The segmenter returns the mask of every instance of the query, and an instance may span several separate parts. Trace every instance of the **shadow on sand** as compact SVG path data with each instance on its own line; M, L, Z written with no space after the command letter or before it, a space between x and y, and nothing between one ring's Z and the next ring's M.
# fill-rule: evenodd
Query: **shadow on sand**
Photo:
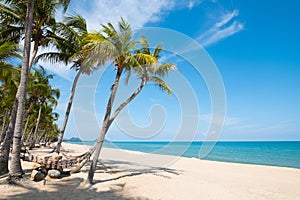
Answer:
M95 174L94 184L91 186L84 185L85 179L72 175L69 177L64 177L58 180L52 181L47 181L45 186L42 182L37 183L29 180L30 171L26 170L25 180L9 186L9 190L14 192L10 192L6 195L4 194L0 194L0 199L5 196L5 199L78 199L105 199L128 200L145 200L148 198L138 197L128 197L128 195L124 196L129 187L125 188L126 184L125 182L116 182L116 180L121 180L127 177L135 177L144 174L148 174L170 179L172 175L179 175L182 173L173 169L167 168L146 166L129 162L106 160L98 164ZM108 190L98 192L96 188L102 187L105 182L109 186ZM87 165L80 173L87 173L89 168L89 162Z
M101 161L101 164L98 164L95 173L106 174L110 174L110 177L106 179L97 180L97 178L94 179L94 184L106 182L113 181L127 177L143 175L144 174L149 174L162 177L165 178L171 178L170 174L171 175L180 175L181 171L176 170L168 168L160 167L154 167L150 166L142 165L135 163L122 161L108 160L104 160L106 161ZM89 170L87 170L83 172L87 172Z

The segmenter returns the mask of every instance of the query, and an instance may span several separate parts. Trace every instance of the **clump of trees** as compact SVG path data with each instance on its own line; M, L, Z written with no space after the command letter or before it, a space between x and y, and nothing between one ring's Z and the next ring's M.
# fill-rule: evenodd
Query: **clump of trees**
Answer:
M69 1L65 0L46 0L10 1L1 1L0 8L0 41L6 41L1 43L0 54L1 107L0 118L1 132L0 175L8 172L7 163L11 145L12 143L12 168L8 171L12 177L22 177L22 169L20 163L20 146L26 142L32 147L35 143L58 139L54 152L60 153L61 145L79 78L83 73L88 75L108 61L112 62L116 72L114 81L112 85L99 137L94 146L88 151L89 157L94 153L87 181L92 184L95 170L105 136L111 125L123 108L129 104L143 89L146 84L151 82L170 95L172 94L171 90L163 79L170 71L178 69L171 63L164 63L158 62L162 52L162 47L159 43L155 48L151 48L147 38L143 36L136 40L133 39L133 34L130 24L123 19L115 26L110 23L102 25L101 31L90 33L87 29L86 20L78 15L66 16L64 22L56 22L54 15L56 10L61 6L67 8ZM53 75L49 74L41 67L31 68L39 60L46 60L55 65L58 61L71 65L76 72L62 126L58 128L55 122L59 116L54 111L60 91L51 87L48 80L53 78ZM115 103L115 98L122 76L128 80L132 73L139 77L140 83L132 94L122 103L116 106L116 110L112 109ZM19 43L24 37L24 43L21 67L12 65L9 61L13 58L20 58L19 49ZM49 51L37 56L40 47L55 47L56 51ZM32 42L33 49L29 50Z

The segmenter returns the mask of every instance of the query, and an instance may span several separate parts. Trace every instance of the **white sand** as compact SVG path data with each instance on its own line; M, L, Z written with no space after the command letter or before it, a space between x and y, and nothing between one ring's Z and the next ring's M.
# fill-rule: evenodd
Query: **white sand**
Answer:
M287 199L300 200L300 169L242 164L226 163L220 162L206 161L193 158L180 158L171 156L148 154L137 152L125 151L114 149L104 148L101 154L101 161L94 177L95 184L91 186L86 185L85 182L89 166L83 167L82 172L60 179L47 181L45 186L42 182L33 182L26 179L19 184L14 186L0 183L0 199L99 199L198 199L225 199L235 200L252 199L256 200L267 199ZM63 143L64 148L69 150L70 154L78 154L86 151L87 147ZM32 163L27 162L23 162L23 167L29 176Z

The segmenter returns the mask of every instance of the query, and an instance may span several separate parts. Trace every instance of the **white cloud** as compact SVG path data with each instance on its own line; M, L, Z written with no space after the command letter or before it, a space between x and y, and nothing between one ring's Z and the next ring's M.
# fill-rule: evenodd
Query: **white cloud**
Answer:
M190 0L188 6L189 9L192 9L194 6L194 1L192 0Z
M114 1L108 0L88 0L90 1L84 0L86 1L72 1L75 3L71 3L71 7L75 11L83 16L88 22L89 30L96 30L100 27L100 23L105 23L110 22L114 24L122 17L131 23L132 27L137 28L143 27L145 23L152 22L156 22L160 20L162 15L167 11L173 9L175 5L174 1L166 0L146 0L142 1L134 0L118 0Z
M200 116L200 120L204 122L209 123L220 124L226 126L235 126L240 124L243 120L241 118L233 117L227 117L223 118L222 116L218 116L217 113L214 117L214 122L211 122L212 118L212 114L211 113L209 114L204 114Z
M142 1L138 0L116 0L114 1L110 0L84 0L80 1L72 1L70 7L70 13L72 10L81 15L87 20L89 30L97 30L100 26L101 23L105 23L110 22L116 24L122 16L126 21L130 22L133 28L139 28L143 27L146 23L153 22L157 22L163 19L164 16L174 9L187 8L192 9L195 5L199 5L203 0L185 0L181 1L171 0L146 0Z
M270 140L274 141L275 140L299 140L300 137L299 132L299 121L279 121L276 123L257 122L253 123L248 120L241 123L231 126L225 127L223 133L223 139L228 140L233 140L237 141L246 140L256 140L260 141L265 140L265 141Z
M43 67L56 75L57 75L65 79L70 81L73 79L74 73L75 70L72 70L70 69L71 65L64 65L66 64L62 62L50 63L52 62L43 61L39 60L37 64L43 66ZM46 52L57 52L57 49L50 47L46 47L48 48L40 48L38 52L38 55L40 55Z
M229 13L226 14L222 16L221 21L216 23L216 27L221 27L225 25L230 22L233 18L238 16L239 12L238 10L234 10L233 12Z
M234 126L230 127L230 130L232 130L235 132L239 133L244 132L254 134L271 134L280 133L293 132L297 132L298 129L299 131L299 122L293 121L280 121L274 124L265 124L267 123L261 124L263 123L257 124L236 124L236 126Z
M48 70L57 75L67 80L71 81L73 77L72 76L73 73L71 72L70 67L65 65L66 64L61 63L57 63L53 64L48 62L39 62L39 64Z
M71 14L75 12L83 16L87 20L88 28L91 31L99 30L101 24L109 22L116 24L120 19L122 17L132 25L133 29L143 27L146 23L153 22L158 22L173 9L188 8L190 9L194 6L200 4L202 0L185 0L181 1L171 0L146 0L142 1L138 0L114 0L116 1L108 0L82 0L80 1L72 1L69 8L68 13ZM71 79L72 75L70 71L68 66L66 66L62 63L58 63L54 65L49 63L40 62L45 68L58 75L69 80ZM56 15L56 19L59 21L63 21L63 14L62 10L59 10ZM43 50L39 53L47 51Z
M171 0L147 0L143 1L135 0L118 0L114 1L108 0L83 0L81 1L72 1L68 12L71 13L75 12L83 16L87 21L89 30L99 30L100 24L109 22L116 24L120 19L122 17L131 24L134 29L143 27L147 23L161 21L171 10L186 8L190 9L202 3L202 0L185 0L181 1ZM221 14L217 13L213 16L220 16L217 21L212 22L213 25L196 39L204 47L208 46L228 37L244 29L244 25L236 19L239 14L239 10L234 10L231 12L226 12ZM48 64L44 66L51 71L65 78L70 79L70 69L62 64L57 64L54 66ZM58 11L57 17L60 21L62 18L62 13Z
M230 36L231 36L244 29L244 24L243 24L236 19L237 18L239 14L238 10L231 11L233 12L223 14L220 18L213 26L196 38L196 39L199 43L205 47L206 47L215 43Z

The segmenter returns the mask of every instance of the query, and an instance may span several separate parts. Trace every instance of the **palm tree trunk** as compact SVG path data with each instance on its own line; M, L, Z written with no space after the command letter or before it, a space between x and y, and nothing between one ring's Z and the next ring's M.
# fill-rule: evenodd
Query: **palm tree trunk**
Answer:
M20 145L22 134L22 126L24 110L26 99L26 93L27 85L29 70L30 66L29 65L31 39L32 33L32 29L34 1L32 0L28 0L25 29L25 36L23 56L22 63L22 67L21 78L16 97L18 103L16 120L14 132L13 144L10 169L10 177L17 178L21 177L24 173L21 166L20 157L21 143Z
M2 143L5 137L7 128L8 128L9 122L7 124L6 120L7 122L8 108L6 108L5 111L3 118L3 122L1 131L0 140L0 144Z
M33 126L27 136L25 141L29 143L33 140L31 140L32 136L34 127Z
M147 79L145 78L143 78L141 83L139 87L134 91L132 95L123 102L115 111L112 117L111 117L109 125L111 125L111 124L115 119L122 109L132 101L141 91L147 82Z
M26 133L29 121L29 117L30 117L28 114L27 118L23 132L21 141L21 145L23 143ZM24 117L25 119L25 116Z
M30 149L32 149L35 145L37 139L39 126L40 125L40 121L42 108L42 104L41 102L38 114L38 116L35 129L32 142L31 141Z
M96 170L96 167L98 159L103 143L105 136L106 133L109 127L109 122L112 108L115 98L120 79L123 69L118 68L117 74L116 75L115 80L111 88L111 92L110 97L107 104L105 116L103 121L102 128L100 134L100 136L96 143L95 148L95 152L91 165L88 176L87 181L90 184L92 184L95 170Z
M5 136L4 141L0 148L0 175L2 175L8 173L8 162L11 144L12 142L15 124L17 111L17 105L18 107L17 99L15 99L11 113L9 123L9 125Z
M56 146L53 151L54 152L55 150L58 154L60 151L61 145L64 134L68 120L72 105L74 97L77 84L79 78L82 72L81 68L77 73L73 82L72 89L71 88L71 93L68 104L65 115L63 123L60 131L58 137L58 141Z
M100 134L100 136L97 141L95 145L89 149L88 153L91 155L95 152L95 154L93 158L89 172L87 182L91 184L92 184L93 179L95 170L96 170L97 161L101 151L105 137L106 134L110 126L122 109L127 105L140 93L147 82L147 78L143 78L141 83L139 87L135 90L129 98L128 98L116 109L111 118L110 118L112 107L117 90L119 82L120 76L118 73L112 86L110 98L108 102L107 107L106 114L104 119L102 128ZM74 172L78 172L84 165L87 161L88 160L84 160L81 164L74 169ZM120 74L122 73L121 71Z
M111 110L113 102L116 92L117 88L112 87L111 96L110 100L109 98L109 103L112 98L111 104L110 107L108 102L108 104L104 121L103 120L103 125L100 134L100 136L95 146L91 148L90 152L94 151L95 149L95 152L91 165L89 173L87 183L92 184L94 173L95 172L98 159L100 152L102 148L105 137L106 134L110 126L114 120L123 108L131 102L141 91L145 85L147 81L144 77L140 85L129 98L124 101L115 111L111 118L110 117Z
M38 136L37 143L39 143L40 144L42 140L42 139L45 135L45 130L43 130L41 134L40 132L39 138Z
M25 111L24 116L23 118L27 118L33 107L36 102L35 101L31 101L28 109Z
M47 129L45 134L44 135L42 139L42 142L46 143L46 141L49 135L49 129Z
M119 77L118 73L115 79L115 82L112 87L111 92L110 98L107 105L107 108L105 116L100 134L100 136L95 146L90 149L91 154L94 150L95 151L89 172L87 182L92 185L95 169L96 171L96 167L99 155L102 148L105 137L106 134L110 127L112 123L123 108L131 102L141 91L145 85L148 79L144 78L143 78L141 83L139 87L134 91L132 95L128 98L115 110L114 114L110 118L111 114L112 107L117 90L120 76Z

